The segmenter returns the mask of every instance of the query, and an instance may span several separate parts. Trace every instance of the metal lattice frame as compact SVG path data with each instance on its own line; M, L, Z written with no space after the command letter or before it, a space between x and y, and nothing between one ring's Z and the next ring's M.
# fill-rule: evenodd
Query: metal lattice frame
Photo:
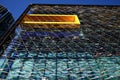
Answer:
M50 5L47 6L43 5L32 5L32 8L36 6L38 10L34 11L34 13L61 14L78 14L78 15L81 21L82 20L80 29L57 29L29 28L24 27L25 25L20 24L21 25L15 27L21 27L22 25L22 28L17 29L17 33L18 33L14 38L12 37L11 36L12 40L11 42L5 50L3 55L2 55L1 59L3 63L1 70L1 74L0 76L2 79L6 79L10 80L15 79L21 80L22 79L32 79L39 80L46 77L47 78L51 80L72 80L70 79L76 80L80 80L84 79L87 80L112 79L119 80L120 76L120 68L119 64L120 59L119 56L120 40L119 42L120 36L117 34L120 34L119 21L117 15L119 15L120 14L116 12L120 10L120 8L118 7L107 7L99 6L97 7L93 6L89 6L89 8L86 6L66 6L60 5L56 6ZM108 22L100 19L102 19L102 18L107 20L108 18L104 17L109 14L112 17L116 17L114 21L117 23L110 24L112 23L104 24ZM82 10L79 13L74 10L75 7L78 11ZM105 11L106 9L106 13L102 14L104 13L101 11ZM26 25L27 26L34 26L32 25ZM111 15L110 12L114 12ZM33 10L31 8L32 12L33 14ZM102 13L97 13L97 12L101 12ZM98 14L100 15L102 16L98 16ZM67 11L63 11L66 10L67 8ZM112 8L113 10L110 9ZM48 10L43 10L46 9ZM93 11L95 10L96 12ZM40 25L35 25L38 26Z

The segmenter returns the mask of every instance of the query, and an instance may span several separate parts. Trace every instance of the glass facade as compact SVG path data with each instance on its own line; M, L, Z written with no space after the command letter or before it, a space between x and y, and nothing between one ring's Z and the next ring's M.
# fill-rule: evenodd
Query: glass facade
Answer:
M1 5L0 6L0 27L1 25L0 30L0 38L2 36L4 32L8 30L13 22L14 22L14 18L12 16L10 12L8 12L8 10L4 7Z
M9 42L10 40L10 38L6 38L9 39L6 41L5 40L2 38L6 37L5 34L7 34L7 33L10 29L14 21L14 19L12 15L6 8L1 5L0 6L0 57L4 50L3 49L3 47L5 50L5 46L4 48L5 44L5 41L6 43L7 42L8 45L8 40ZM12 34L14 34L13 32ZM4 46L2 45L4 44Z
M64 15L71 14L71 15L76 14L79 18L81 22L80 27L81 28L49 28L39 27L42 25L38 24L24 24L20 21L16 29L16 35L14 36L9 44L7 44L7 48L5 48L0 60L0 79L11 80L119 80L120 78L120 56L119 58L120 52L120 20L119 14L120 7L116 6L83 6L61 5L39 5L35 4L37 5L32 5L28 13L26 14L66 14ZM43 25L48 27L51 25ZM57 27L58 25L53 25ZM33 19L31 20L35 20L37 19ZM24 20L24 16L23 19L21 20Z

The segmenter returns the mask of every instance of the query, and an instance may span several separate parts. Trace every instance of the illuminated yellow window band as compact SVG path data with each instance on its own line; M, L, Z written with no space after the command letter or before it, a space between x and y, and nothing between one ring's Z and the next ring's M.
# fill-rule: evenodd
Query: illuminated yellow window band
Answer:
M50 25L54 24L52 25L57 24L63 25L61 24L65 25L63 24L71 26L73 25L77 25L75 26L79 28L80 27L80 23L79 19L77 15L65 15L51 14L27 14L23 19L21 23L22 24L35 24L35 25L39 24L37 25L41 24L39 25L43 24L41 25L48 24L52 24Z

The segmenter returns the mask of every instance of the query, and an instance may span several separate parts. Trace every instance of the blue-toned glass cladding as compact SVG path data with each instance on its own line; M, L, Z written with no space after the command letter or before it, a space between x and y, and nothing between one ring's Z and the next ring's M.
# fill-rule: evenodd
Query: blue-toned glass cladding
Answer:
M0 37L9 29L11 25L14 21L14 19L11 14L6 8L1 5L0 6Z

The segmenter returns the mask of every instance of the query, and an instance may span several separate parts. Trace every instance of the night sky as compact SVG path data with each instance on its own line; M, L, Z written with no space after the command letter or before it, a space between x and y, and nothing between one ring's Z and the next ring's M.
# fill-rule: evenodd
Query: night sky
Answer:
M74 4L89 5L120 5L120 0L0 0L0 4L1 4L7 8L13 15L15 19L17 19L29 4L33 3L48 4Z

